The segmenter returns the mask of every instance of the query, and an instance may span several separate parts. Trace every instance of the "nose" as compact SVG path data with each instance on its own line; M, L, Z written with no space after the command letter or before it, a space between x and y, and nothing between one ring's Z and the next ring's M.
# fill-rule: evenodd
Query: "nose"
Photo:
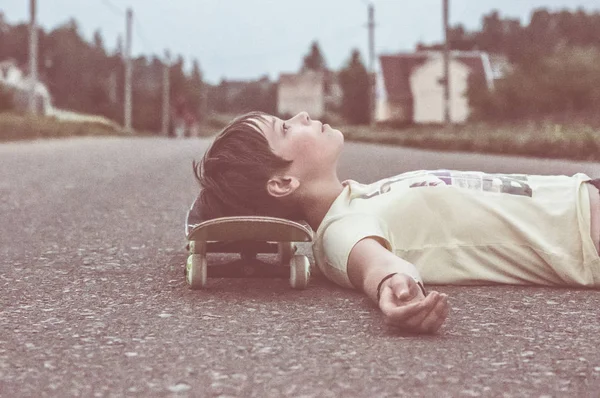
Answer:
M302 111L292 118L294 119L301 123L306 124L310 124L311 119L309 115L306 111Z

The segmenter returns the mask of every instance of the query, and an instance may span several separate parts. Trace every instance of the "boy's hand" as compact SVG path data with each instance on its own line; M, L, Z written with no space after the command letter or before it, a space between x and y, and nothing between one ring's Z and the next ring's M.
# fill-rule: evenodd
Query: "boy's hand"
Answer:
M405 274L399 273L384 282L381 288L381 296L378 304L384 315L386 323L407 331L422 333L434 333L439 329L447 317L449 310L447 295L432 291L425 297L420 288L412 277Z

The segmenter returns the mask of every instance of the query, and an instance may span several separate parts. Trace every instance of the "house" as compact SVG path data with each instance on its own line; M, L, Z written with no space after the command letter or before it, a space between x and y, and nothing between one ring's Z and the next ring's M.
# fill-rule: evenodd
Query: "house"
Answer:
M341 105L342 93L341 89L337 81L337 77L335 73L327 71L304 70L296 74L285 73L280 75L277 90L277 114L284 116L292 116L302 111L307 111L312 118L322 118L329 110L336 109Z
M25 75L13 60L0 61L0 84L5 86L14 91L14 100L16 108L22 110L27 110L29 105L29 97L32 84L34 84L35 100L37 113L43 115L48 115L52 113L52 106L50 93L46 86L40 80L33 83L30 77Z
M444 60L443 53L438 51L425 51L413 53L404 53L380 56L382 75L376 113L377 122L390 121L405 123L428 124L443 123L445 114L444 101ZM450 118L453 123L464 123L470 115L470 109L466 93L468 86L468 82L470 74L477 74L483 77L487 83L489 89L493 89L495 79L502 75L498 70L493 68L488 55L482 52L452 52L450 58L449 68L450 74Z

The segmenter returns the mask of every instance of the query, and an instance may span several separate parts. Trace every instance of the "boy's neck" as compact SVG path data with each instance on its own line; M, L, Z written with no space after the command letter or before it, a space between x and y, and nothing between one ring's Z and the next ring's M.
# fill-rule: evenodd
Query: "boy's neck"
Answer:
M327 180L320 181L311 186L304 194L302 200L302 209L306 220L314 231L316 231L335 200L341 193L344 187L337 177Z

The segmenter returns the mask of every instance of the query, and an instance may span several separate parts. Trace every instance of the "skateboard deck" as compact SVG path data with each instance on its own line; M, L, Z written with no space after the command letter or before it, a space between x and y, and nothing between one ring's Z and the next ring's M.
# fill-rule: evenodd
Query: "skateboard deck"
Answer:
M185 232L188 242L189 254L185 270L186 280L192 289L204 288L208 277L270 277L289 278L290 284L293 288L302 289L306 287L310 276L310 264L306 256L295 254L298 242L311 242L313 238L313 231L307 223L272 217L248 216L226 217L204 220L200 216L201 212L200 203L196 200L188 212L186 219ZM234 253L239 255L239 259L225 263L212 264L207 256L211 253ZM278 264L267 263L258 259L257 254L278 254Z

